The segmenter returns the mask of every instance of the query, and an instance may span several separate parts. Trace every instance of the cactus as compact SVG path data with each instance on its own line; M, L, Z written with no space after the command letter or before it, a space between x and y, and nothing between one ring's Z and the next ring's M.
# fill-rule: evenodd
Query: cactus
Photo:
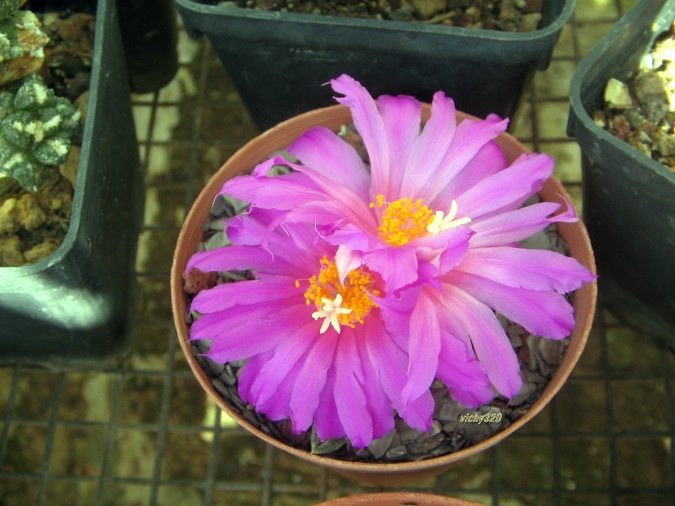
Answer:
M20 0L0 0L0 23L9 19L14 16L20 5Z
M30 191L36 191L46 180L48 167L63 163L67 160L72 140L79 133L81 113L67 99L55 96L54 92L45 85L40 78L33 74L24 80L15 94L8 91L0 91L0 177L11 177L18 181L21 186Z

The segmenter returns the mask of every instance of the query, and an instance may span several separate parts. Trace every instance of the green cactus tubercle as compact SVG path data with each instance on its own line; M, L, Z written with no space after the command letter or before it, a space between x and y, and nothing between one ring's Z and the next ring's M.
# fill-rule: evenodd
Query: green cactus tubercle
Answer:
M66 99L55 95L37 76L32 75L25 79L14 95L8 91L0 91L0 177L7 176L14 178L25 188L30 191L36 191L46 180L49 166L65 163L68 157L72 140L79 133L81 112Z
M18 11L19 7L19 0L0 0L0 22L10 18Z

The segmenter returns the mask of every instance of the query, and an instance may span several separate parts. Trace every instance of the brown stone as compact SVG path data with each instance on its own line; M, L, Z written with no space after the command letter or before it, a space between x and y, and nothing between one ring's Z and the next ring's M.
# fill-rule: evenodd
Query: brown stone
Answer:
M415 13L419 18L424 20L429 19L435 15L446 10L448 4L447 0L410 0L410 1Z

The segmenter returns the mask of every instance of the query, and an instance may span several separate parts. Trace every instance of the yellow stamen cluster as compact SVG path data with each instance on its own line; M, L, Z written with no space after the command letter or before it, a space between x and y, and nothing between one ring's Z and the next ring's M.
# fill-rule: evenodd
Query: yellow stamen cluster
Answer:
M372 298L380 295L380 291L373 287L374 282L372 274L366 270L361 268L352 270L347 274L343 284L340 280L336 264L325 256L320 260L321 266L319 274L311 277L309 281L309 286L305 292L304 297L308 305L314 304L322 318L327 316L323 314L331 305L326 301L337 301L339 309L345 309L337 312L336 316L339 324L354 327L356 322L364 324L364 317L368 315L372 309L378 307Z
M386 208L381 218L381 224L378 230L380 236L384 241L393 246L401 246L419 237L427 235L427 228L434 220L434 214L432 210L423 204L422 198L414 202L409 196L387 204ZM376 203L371 203L370 207L383 207L385 203L382 195L376 196Z

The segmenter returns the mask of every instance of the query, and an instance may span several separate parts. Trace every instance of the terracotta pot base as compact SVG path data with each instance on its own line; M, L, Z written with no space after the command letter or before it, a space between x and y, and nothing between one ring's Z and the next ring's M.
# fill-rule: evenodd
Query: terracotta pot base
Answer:
M344 476L363 482L385 486L417 481L439 474L456 463L497 443L529 421L544 408L566 380L584 348L592 324L596 297L596 283L588 283L574 293L574 306L577 325L569 339L570 344L558 369L540 397L525 414L507 428L484 441L453 453L421 461L388 463L356 462L343 461L312 454L283 443L241 416L223 397L214 386L209 375L194 356L185 319L188 305L183 288L183 275L187 262L203 239L201 225L207 220L214 197L228 179L251 170L254 166L266 159L270 153L283 149L309 128L320 125L336 131L343 125L351 123L351 114L345 106L334 106L309 112L278 125L250 142L222 166L199 196L188 216L179 237L171 277L172 301L175 322L181 346L193 372L208 395L225 411L249 431L276 447L309 462L327 467ZM570 247L570 254L595 273L593 256L583 223L559 223L559 234ZM562 203L563 196L570 200L563 186L552 177L539 194L544 200ZM527 150L518 141L503 133L497 140L509 162ZM468 116L458 112L458 122ZM430 109L425 105L425 121Z

